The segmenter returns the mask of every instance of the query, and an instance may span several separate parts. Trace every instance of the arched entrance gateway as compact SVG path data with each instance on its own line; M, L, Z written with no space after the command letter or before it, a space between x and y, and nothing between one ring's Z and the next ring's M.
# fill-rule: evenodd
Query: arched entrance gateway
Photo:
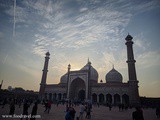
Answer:
M80 78L77 78L73 80L70 86L69 93L69 98L72 100L84 101L86 92L85 86L85 82Z
M83 90L79 90L78 95L78 100L83 101L84 101L85 97L85 90L81 89Z

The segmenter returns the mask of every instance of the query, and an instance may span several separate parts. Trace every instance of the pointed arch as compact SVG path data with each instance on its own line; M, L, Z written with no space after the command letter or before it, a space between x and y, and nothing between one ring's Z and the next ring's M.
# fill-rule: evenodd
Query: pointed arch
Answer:
M67 94L65 93L63 93L63 99L66 99L67 98Z
M120 95L119 94L115 94L114 97L114 103L115 105L119 105L120 103Z
M58 95L58 100L61 100L62 98L62 94L60 92Z
M48 94L46 93L45 92L45 97L43 98L47 99Z
M49 93L49 99L51 102L52 98L52 93Z
M104 96L101 92L101 94L99 94L99 103L102 103L100 104L104 103Z
M122 103L126 105L129 105L129 96L127 94L123 94L122 97Z
M93 93L92 96L92 100L93 104L95 102L97 102L97 97L96 93Z
M55 92L53 95L53 100L56 100L57 96L57 94Z
M112 95L108 93L107 95L106 93L106 103L108 104L112 104Z

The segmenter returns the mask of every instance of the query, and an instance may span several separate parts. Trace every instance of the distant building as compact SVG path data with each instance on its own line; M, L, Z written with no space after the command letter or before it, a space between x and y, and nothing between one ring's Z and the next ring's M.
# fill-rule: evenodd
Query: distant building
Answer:
M12 86L8 86L8 91L12 91L13 90Z
M24 90L23 88L19 87L13 88L10 86L9 85L8 89L1 89L0 92L0 101L4 101L2 100L6 98L9 99L11 98L12 100L13 98L16 99L29 99L32 100L30 99L35 100L38 98L38 92L35 92L31 90Z
M43 72L41 81L39 94L41 98L41 99L58 100L68 99L71 100L85 101L89 100L93 102L98 102L104 104L110 104L117 105L121 103L130 105L134 105L139 104L139 99L138 82L136 74L135 63L132 45L133 45L132 37L133 36L129 35L124 39L126 40L127 52L127 57L128 71L129 79L127 83L123 83L123 78L121 74L113 67L106 75L106 82L100 81L102 82L98 83L98 73L96 69L92 66L90 61L88 60L87 64L79 70L75 71L70 71L71 67L72 66L68 65L68 72L61 77L60 79L60 83L58 84L46 84L47 74L48 70L48 66L50 53L48 51L46 54Z

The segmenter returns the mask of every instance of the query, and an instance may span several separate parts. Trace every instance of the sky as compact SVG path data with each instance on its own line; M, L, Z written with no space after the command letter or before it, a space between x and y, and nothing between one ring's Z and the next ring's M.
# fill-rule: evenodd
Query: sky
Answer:
M105 83L105 76L112 68L112 64L114 64L115 69L121 73L123 77L123 82L128 82L127 54L125 42L125 38L129 33L133 38L134 43L133 46L136 65L137 78L139 82L139 90L140 96L153 97L160 97L160 46L160 23L159 25L160 17L160 0L0 0L0 80L4 80L2 88L5 89L9 86L16 87L22 87L27 90L32 90L39 91L39 86L41 79L44 62L45 52L50 51L50 57L47 80L47 84L56 84L60 82L60 77L66 73L68 64L71 64L71 71L81 69L87 62L88 58L89 58L93 66L99 74L98 82L102 79Z

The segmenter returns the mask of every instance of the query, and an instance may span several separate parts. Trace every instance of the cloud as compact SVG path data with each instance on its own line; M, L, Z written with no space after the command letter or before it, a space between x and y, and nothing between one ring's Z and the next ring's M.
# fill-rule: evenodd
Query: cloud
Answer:
M0 38L3 38L4 36L4 35L1 31L0 33Z
M31 67L23 65L18 65L17 68L24 72L29 74L35 77L39 76L39 72L35 70L34 71Z
M17 4L16 11L16 23L22 22L30 25L30 28L33 23L37 25L37 29L34 33L40 35L38 36L35 35L35 41L33 47L33 53L41 56L42 52L52 47L65 49L70 48L77 49L91 46L96 43L103 42L106 40L114 44L115 41L119 41L124 33L125 29L134 13L140 12L142 10L144 11L154 7L153 6L156 2L139 2L139 4L136 2L126 2L122 0L117 1L113 2L107 1L102 4L101 2L96 0L87 2L77 1L79 3L79 7L77 7L78 11L77 12L66 7L67 3L66 1L49 1L40 0L36 1L22 1L23 7ZM13 16L13 7L9 7L11 8L5 12L11 16ZM118 50L117 45L112 46L106 45L111 50ZM142 44L140 40L137 40L136 44L140 47ZM136 7L130 7L134 5Z
M141 33L137 34L134 38L134 42L136 47L141 49L141 51L145 52L146 49L150 46L150 42L147 42L147 41L144 36L143 33Z
M3 65L6 61L8 57L8 53L5 57L3 63L2 61Z
M88 10L88 8L80 8L80 12L83 12Z
M138 56L137 61L138 66L142 66L143 68L147 68L155 66L160 66L160 61L159 63L160 59L160 51L148 51L150 52L146 52Z
M59 11L59 16L52 17L51 15L43 16L50 22L42 22L41 26L46 29L39 30L43 35L42 38L46 38L50 45L54 47L65 48L71 48L76 49L84 47L90 46L94 43L101 42L99 41L104 41L106 38L111 41L112 40L118 40L119 34L125 30L120 28L123 27L127 25L131 16L130 14L126 14L118 11L108 10L107 11L105 7L100 8L98 7L92 10L88 10L87 13L85 11L82 13L77 14L73 17L68 17L68 15L73 14L73 11L66 12L62 10ZM48 31L46 35L42 33L46 33L47 30ZM82 10L86 10L86 7L85 9L83 8ZM54 10L51 12L55 13ZM52 41L51 39L52 36ZM38 42L40 41L35 41Z
M141 1L140 3L136 3L135 7L133 7L133 9L135 12L135 14L137 14L136 11L138 11L138 13L142 13L156 8L159 7L160 7L160 2L158 0L154 0L152 1Z

